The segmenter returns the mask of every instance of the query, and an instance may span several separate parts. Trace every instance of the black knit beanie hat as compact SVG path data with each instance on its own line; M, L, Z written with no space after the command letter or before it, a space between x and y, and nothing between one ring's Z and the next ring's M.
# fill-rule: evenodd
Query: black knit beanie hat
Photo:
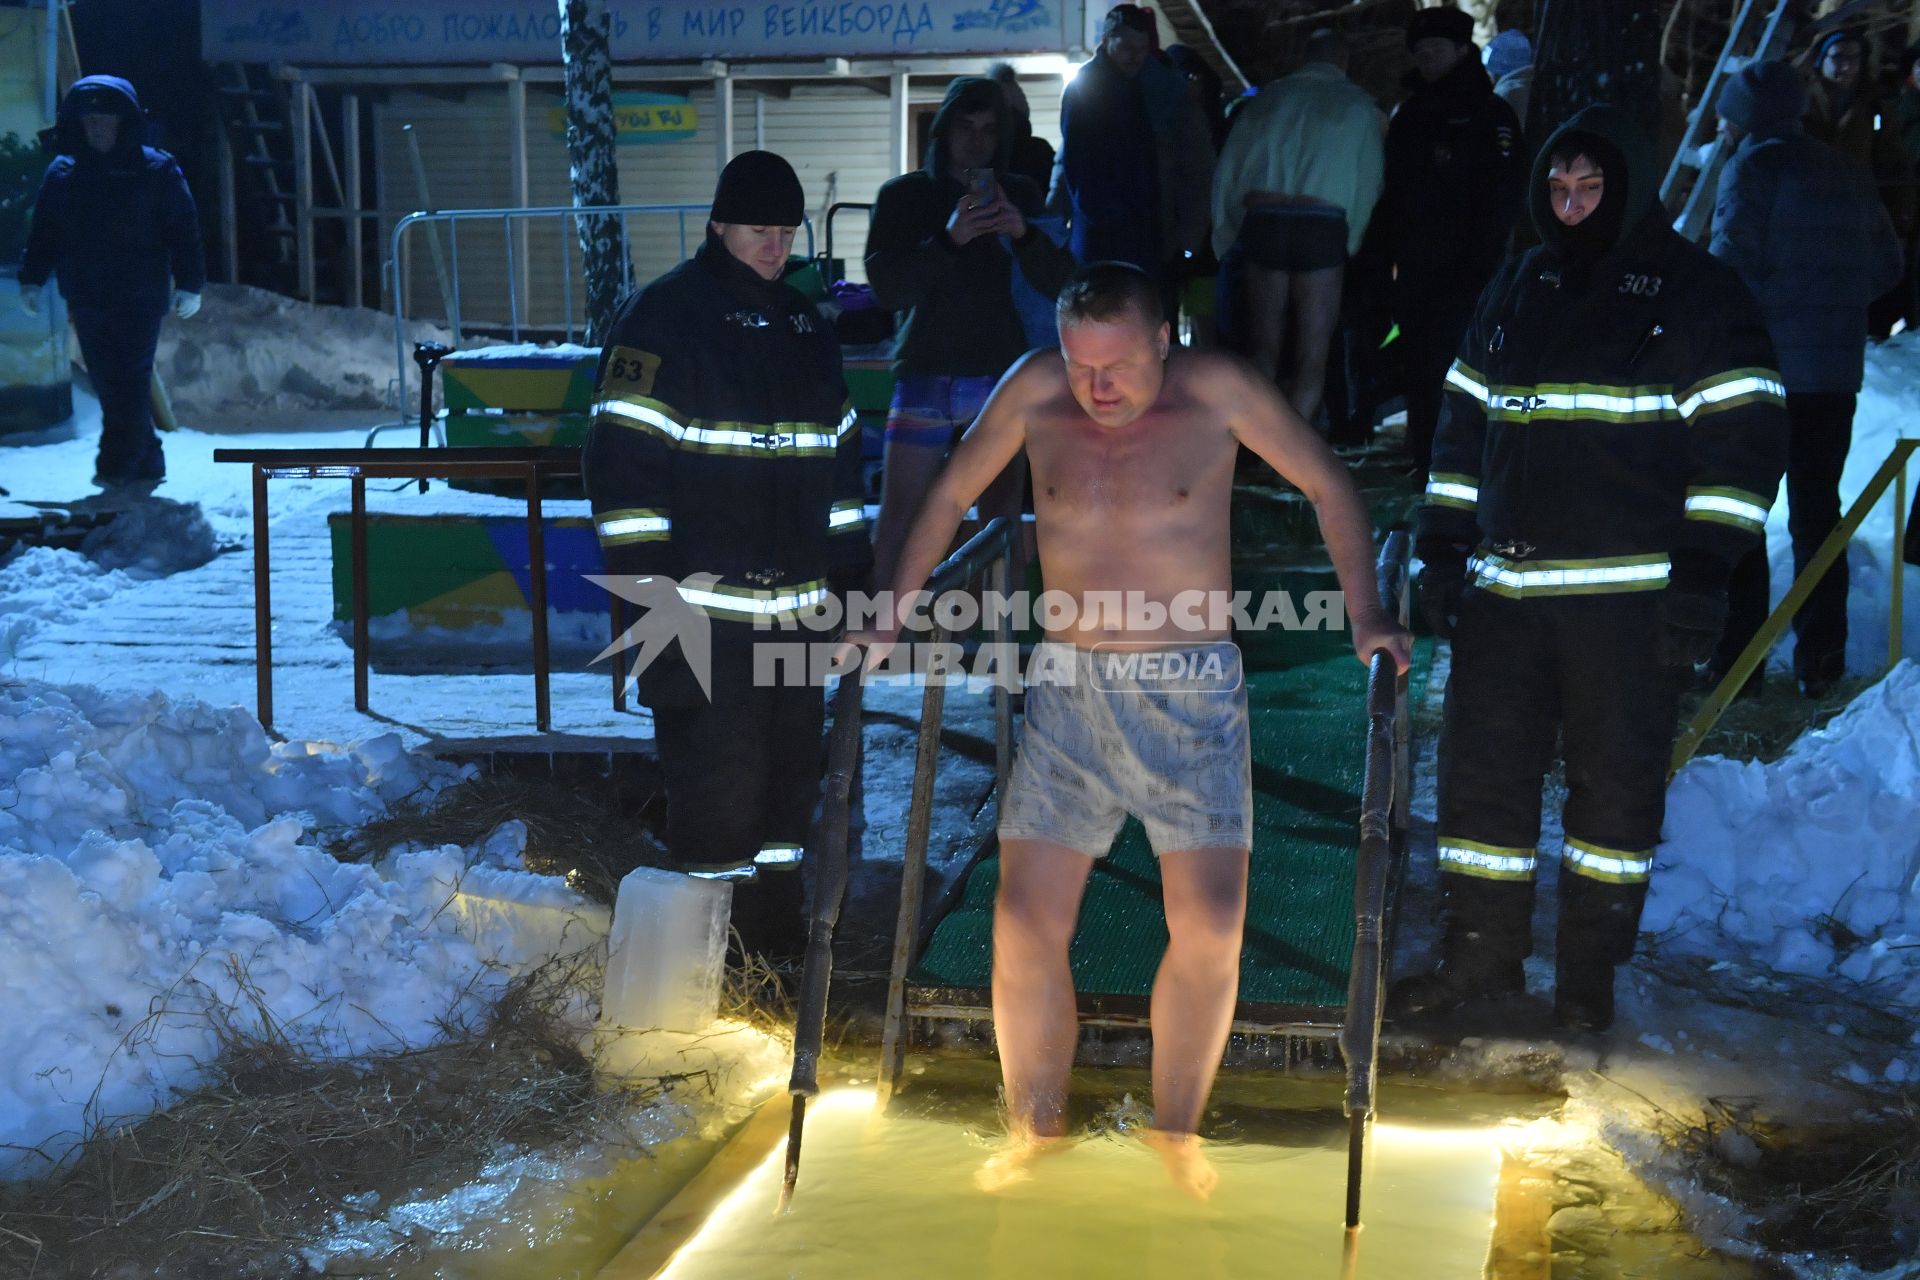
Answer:
M1799 122L1807 110L1806 82L1791 65L1781 59L1750 63L1723 81L1715 108L1721 117L1749 132L1767 134Z
M799 227L805 218L803 189L793 168L784 158L772 152L756 150L741 153L727 164L720 175L712 203L710 218L714 222L760 226Z
M1410 50L1422 39L1437 37L1446 38L1457 44L1472 43L1474 23L1471 15L1455 7L1446 6L1419 10L1411 17L1406 28L1406 45Z

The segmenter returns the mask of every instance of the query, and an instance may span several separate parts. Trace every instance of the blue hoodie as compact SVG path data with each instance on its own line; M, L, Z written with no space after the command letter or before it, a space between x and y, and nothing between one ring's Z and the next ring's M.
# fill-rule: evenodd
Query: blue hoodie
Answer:
M87 76L76 81L62 102L54 132L56 156L44 175L18 276L23 285L42 285L55 274L68 306L141 310L156 313L166 308L172 288L199 293L206 279L195 204L179 167L168 153L141 145L143 118L132 84L115 76ZM80 117L84 112L114 111L122 119L115 147L104 155L87 145Z

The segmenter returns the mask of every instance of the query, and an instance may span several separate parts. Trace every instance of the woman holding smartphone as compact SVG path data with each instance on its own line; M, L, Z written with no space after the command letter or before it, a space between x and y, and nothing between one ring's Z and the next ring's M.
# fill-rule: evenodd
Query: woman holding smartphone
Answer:
M905 314L892 361L896 384L886 429L882 502L874 540L875 582L889 582L901 543L950 448L975 417L998 378L1029 348L1014 296L1013 275L1016 265L1029 284L1050 298L1077 266L1072 255L1027 221L1042 213L1042 192L1028 180L1006 171L1015 129L1002 87L987 79L967 77L954 80L932 125L926 166L891 180L880 189L871 224L864 264L880 304ZM1025 478L1024 462L1017 459L980 500L982 516L1018 515Z

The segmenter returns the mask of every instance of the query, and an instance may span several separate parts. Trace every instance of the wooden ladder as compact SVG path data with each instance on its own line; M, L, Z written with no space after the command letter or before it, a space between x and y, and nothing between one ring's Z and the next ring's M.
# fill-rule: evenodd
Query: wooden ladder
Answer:
M292 290L298 275L297 231L292 215L295 201L290 117L283 94L267 70L243 63L220 63L218 91L227 161L233 174L234 200L244 215L257 262L269 272L273 286ZM229 228L230 236L238 232L238 225Z
M1698 171L1676 215L1674 229L1690 240L1699 241L1707 232L1721 171L1731 151L1718 133L1717 99L1728 78L1748 63L1778 56L1792 36L1792 25L1787 16L1791 0L1778 0L1763 14L1759 0L1742 0L1698 103L1689 115L1686 130L1661 185L1660 196L1670 209L1686 169Z

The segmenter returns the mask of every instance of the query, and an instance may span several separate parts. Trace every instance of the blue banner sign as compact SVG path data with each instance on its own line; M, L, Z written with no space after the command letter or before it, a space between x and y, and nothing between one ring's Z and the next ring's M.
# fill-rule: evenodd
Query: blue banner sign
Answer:
M923 54L1059 53L1076 43L1087 0L693 0L617 0L610 5L615 62L887 57ZM482 63L557 64L561 61L560 24L556 0L259 0L252 4L201 0L202 57L209 62L343 63L392 65Z

